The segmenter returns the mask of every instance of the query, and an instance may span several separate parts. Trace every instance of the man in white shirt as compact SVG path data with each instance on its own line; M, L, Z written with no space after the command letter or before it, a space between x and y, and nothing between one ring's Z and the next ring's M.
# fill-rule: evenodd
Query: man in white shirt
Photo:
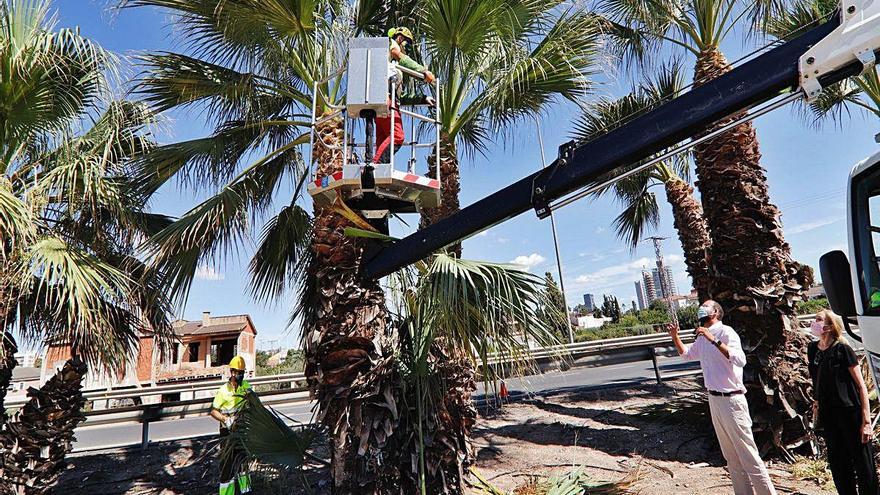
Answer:
M717 302L709 300L701 305L698 311L700 326L695 330L696 340L690 346L684 345L678 334L679 328L672 324L668 325L668 330L679 353L685 360L699 360L708 392L712 422L730 473L736 495L754 495L776 494L766 468L760 456L752 434L752 423L745 395L745 389L742 379L746 359L739 337L732 328L722 323L723 310Z

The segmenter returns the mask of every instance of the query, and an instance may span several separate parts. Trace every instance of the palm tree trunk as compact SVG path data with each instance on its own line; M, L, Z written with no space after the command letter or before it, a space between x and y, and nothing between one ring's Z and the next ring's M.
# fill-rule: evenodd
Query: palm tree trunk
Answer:
M459 164L454 139L444 133L441 133L440 152L440 160L441 204L435 208L426 208L421 211L420 229L429 226L460 211L459 195L460 191L460 181ZM428 158L429 176L436 179L436 154L432 153ZM461 258L461 243L457 242L447 247L449 252Z
M812 270L793 261L779 221L780 211L770 201L765 173L760 163L761 156L755 130L751 123L743 123L725 133L698 146L695 155L698 183L712 244L710 263L710 293L727 311L725 321L740 333L748 359L744 374L757 442L764 452L776 448L784 452L803 443L808 438L804 415L811 407L805 353L807 338L795 330L795 303L804 299L804 292L812 282ZM729 64L717 48L700 53L696 66L695 81L710 80L730 70ZM727 123L718 122L716 128Z
M45 384L38 390L29 391L30 399L0 431L0 479L5 480L0 486L0 494L33 495L49 493L66 465L65 456L72 449L74 438L74 429L85 420L82 410L85 403L82 393L82 380L87 368L81 360L75 358L70 360Z
M678 233L679 239L683 248L687 270L692 279L694 287L697 291L700 302L709 298L709 262L708 255L710 248L710 240L702 206L693 196L694 189L686 182L676 176L664 182L667 200L671 204L674 221L674 227Z
M14 355L17 351L17 346L14 338L11 333L5 332L3 338L2 347L2 355L0 355L0 430L7 419L5 404L5 398L9 389L13 375L13 371L17 364ZM0 327L0 331L3 331L2 327Z
M425 423L425 436L431 444L426 453L426 473L428 493L457 494L465 493L464 479L468 468L474 460L469 438L477 415L471 395L476 388L475 375L471 362L462 356L450 356L442 350L442 346L432 346L431 353L437 375L446 392L442 400L430 414L436 419ZM422 209L420 228L429 226L460 211L460 182L459 163L454 138L441 131L440 159L441 204L436 208ZM436 153L428 156L429 176L436 178ZM446 247L449 253L461 258L462 248L460 241ZM411 456L403 455L402 471L414 474L409 461ZM417 448L417 443L410 442L408 447Z
M306 373L318 402L318 421L328 429L331 437L331 470L334 494L376 494L385 492L383 487L395 485L394 469L389 470L383 463L383 449L397 422L397 407L395 401L396 375L394 353L396 338L389 325L384 293L377 281L363 281L359 275L363 241L345 236L343 231L349 222L329 209L316 207L312 244L312 259L309 275L314 312L306 317L304 340L307 364ZM341 152L316 145L314 158L319 165L318 175L323 176L342 169ZM343 133L341 121L330 121L321 126L318 133L323 142L333 146L342 144Z

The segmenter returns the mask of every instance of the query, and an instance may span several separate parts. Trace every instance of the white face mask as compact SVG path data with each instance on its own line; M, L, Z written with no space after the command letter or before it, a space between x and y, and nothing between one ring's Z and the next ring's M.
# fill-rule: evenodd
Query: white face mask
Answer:
M811 334L817 337L821 337L825 332L823 323L819 321L813 321L810 328Z

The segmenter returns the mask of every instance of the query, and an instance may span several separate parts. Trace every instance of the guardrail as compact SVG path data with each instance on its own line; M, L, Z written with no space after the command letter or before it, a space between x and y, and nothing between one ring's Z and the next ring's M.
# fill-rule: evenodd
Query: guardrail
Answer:
M540 364L565 364L580 367L636 362L646 360L652 361L657 382L662 383L662 375L656 358L673 348L671 339L665 332L645 335L592 341L534 349L524 352L524 356ZM86 428L131 423L142 424L141 447L148 447L150 423L168 419L181 419L189 417L208 415L213 397L195 399L90 411L85 413L86 421L82 426ZM261 401L268 405L285 405L309 401L308 388L302 384L306 378L301 372L283 375L256 377L248 381L253 385L282 384L290 383L291 388L260 392ZM115 399L181 392L212 390L223 384L224 380L208 381L188 386L174 385L148 387L132 390L94 390L83 393L88 400ZM686 343L694 341L693 330L681 330L682 340ZM510 357L495 356L491 359L496 364L504 364ZM800 320L812 319L815 315L803 315ZM598 361L589 358L602 356ZM7 405L19 404L24 402L18 401Z
M158 395L181 393L195 393L215 390L227 381L226 379L194 382L187 384L176 384L105 389L95 389L83 391L83 396L86 400L95 401L117 399L115 400L140 398ZM306 379L303 373L258 376L247 380L252 386L290 383L291 387L301 386L305 384ZM17 408L26 403L28 399L19 399L17 400L10 400L5 403L8 408Z
M490 354L489 364L497 365L521 357L538 361L556 359L565 356L575 358L585 355L609 352L641 346L651 346L658 347L664 344L671 345L671 341L665 332L651 334L607 339L560 345L528 350L524 350L522 356ZM84 399L92 401L131 399L160 395L180 393L191 393L212 391L226 382L225 378L186 384L177 383L164 385L119 387L110 389L91 389L83 392ZM279 375L259 376L247 380L253 385L283 384L288 382L294 388L305 384L306 379L304 373L292 373ZM22 406L28 399L6 400L6 406L13 409ZM693 330L682 330L682 339L687 343L691 339ZM811 320L816 316L811 314L798 316L799 321Z

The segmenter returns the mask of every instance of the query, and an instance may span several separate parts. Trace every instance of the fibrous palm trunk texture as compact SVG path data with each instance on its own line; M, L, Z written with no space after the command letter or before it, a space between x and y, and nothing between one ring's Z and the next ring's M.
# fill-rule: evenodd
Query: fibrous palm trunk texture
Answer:
M5 407L5 398L9 389L13 375L13 371L17 364L14 356L18 349L12 334L8 332L4 332L2 339L2 355L0 355L0 429L8 418ZM0 316L0 322L4 317ZM0 332L4 328L0 326Z
M460 191L460 178L459 165L455 143L453 139L445 133L441 133L440 152L440 168L441 202L438 207L422 209L421 216L420 229L429 226L460 211L459 195ZM428 177L437 178L436 167L436 152L432 152L428 157ZM457 242L447 247L447 251L461 258L461 243Z
M744 123L698 146L695 152L698 185L711 238L710 275L710 295L726 309L725 321L740 334L748 358L744 374L756 440L764 453L775 449L784 453L808 440L804 415L810 408L810 384L805 367L807 338L796 331L795 305L812 282L812 270L791 260L789 245L784 240L779 209L770 202L766 176L760 162L761 156L755 130L751 123ZM695 82L708 81L730 70L730 66L718 48L701 52L696 65ZM714 129L724 125L730 120L716 123Z
M693 195L694 189L685 181L677 177L664 182L667 198L671 206L674 222L674 227L677 232L683 249L687 271L692 280L701 302L709 298L709 262L710 240L702 206Z
M469 359L464 356L451 356L440 346L432 346L431 351L434 368L440 379L439 385L445 390L442 402L435 405L435 410L431 414L434 419L423 426L427 440L430 444L426 450L427 486L429 493L464 493L464 475L474 460L469 440L476 416L476 411L472 399L472 394L476 387L473 366ZM422 209L420 228L429 226L460 211L460 182L459 163L454 138L441 131L440 161L441 204L436 208ZM428 158L429 176L436 178L436 153L431 153ZM462 248L460 241L446 247L449 253L461 258ZM407 463L418 453L412 452L408 455L403 455L404 471L414 472ZM409 442L409 447L416 447L415 443Z
M364 495L385 493L397 486L395 479L396 466L386 463L384 451L388 439L394 432L398 419L395 391L398 382L394 352L396 339L388 318L384 293L377 281L363 281L359 273L364 241L344 235L344 228L351 224L328 208L316 208L312 244L312 262L309 271L316 307L313 317L305 325L306 374L318 403L318 421L327 428L331 437L331 471L334 493ZM328 175L342 168L342 152L316 144L313 157L318 164L318 176ZM329 121L320 126L317 138L332 147L343 143L342 121Z
M0 495L36 495L49 493L66 465L64 456L71 451L74 440L74 429L85 420L82 410L85 403L82 393L82 379L88 368L78 357L70 360L48 381L39 389L31 388L28 392L29 401L0 429L0 482Z

